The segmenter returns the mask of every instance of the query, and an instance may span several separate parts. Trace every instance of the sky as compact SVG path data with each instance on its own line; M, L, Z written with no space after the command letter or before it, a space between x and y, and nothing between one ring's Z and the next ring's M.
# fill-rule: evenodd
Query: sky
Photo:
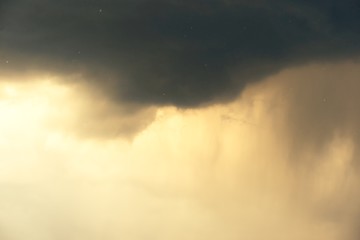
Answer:
M356 0L329 1L279 0L275 1L253 0L62 0L0 0L0 238L6 240L118 239L131 240L193 239L198 240L272 239L357 240L360 236L360 187L360 111L357 105L360 100L360 2Z

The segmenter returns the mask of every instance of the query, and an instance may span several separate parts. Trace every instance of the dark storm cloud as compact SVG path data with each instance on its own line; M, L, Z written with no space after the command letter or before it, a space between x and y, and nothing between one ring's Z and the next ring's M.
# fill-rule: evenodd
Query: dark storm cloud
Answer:
M313 61L321 61L356 56L360 49L360 5L358 0L329 1L313 0L315 1L283 0L275 1L197 0L107 0L103 1L83 0L65 0L61 1L41 0L21 0L5 1L1 0L1 8L1 69L21 69L19 66L65 72L82 71L89 81L105 90L114 98L138 103L163 105L171 104L183 107L192 107L219 101L226 101L236 96L245 85L288 66Z

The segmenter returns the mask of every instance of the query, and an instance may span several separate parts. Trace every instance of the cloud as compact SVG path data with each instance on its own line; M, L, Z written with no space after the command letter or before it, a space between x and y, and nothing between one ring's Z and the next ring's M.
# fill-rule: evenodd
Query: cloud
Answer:
M71 84L59 84L58 77L38 74L33 75L2 76L0 78L0 104L3 104L0 115L2 119L2 123L5 128L10 128L17 123L16 118L22 115L21 121L26 120L29 125L33 120L40 126L51 126L62 132L66 132L71 135L78 137L92 139L109 139L121 137L131 139L149 125L155 119L156 109L151 107L146 108L132 104L121 105L113 102L101 96L94 90L82 84L75 83ZM36 131L34 127L28 131ZM76 77L71 78L76 82Z
M297 0L279 1L271 4L265 1L222 1L218 0L204 1L170 0L124 0L120 1L110 0L99 2L88 0L67 0L63 1L41 0L18 0L14 1L1 1L1 31L0 36L2 57L0 68L16 70L35 69L64 73L82 72L87 81L106 92L114 101L130 102L145 105L173 105L181 107L193 107L232 100L248 84L256 81L287 67L312 61L327 61L358 56L360 33L358 27L360 23L359 4L356 0L334 1L301 1Z
M0 110L0 151L2 158L0 171L1 199L0 234L3 239L49 239L53 238L82 239L235 239L338 239L355 240L359 238L359 133L360 113L358 109L359 63L355 61L359 53L359 2L354 0L336 1L277 1L270 4L266 1L134 0L106 1L80 0L51 1L47 0L0 0L0 73L1 77ZM56 77L60 80L37 84L35 78L39 73ZM230 104L216 105L235 98L241 92L243 96ZM207 108L178 110L213 104ZM163 108L159 105L174 105L179 108ZM123 136L131 136L133 141L125 142ZM22 83L12 88L13 81Z

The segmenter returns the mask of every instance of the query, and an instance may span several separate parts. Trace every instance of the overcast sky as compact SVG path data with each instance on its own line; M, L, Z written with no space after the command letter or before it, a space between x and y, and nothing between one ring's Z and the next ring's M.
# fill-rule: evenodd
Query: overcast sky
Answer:
M248 0L0 0L0 238L5 240L92 239L158 240L173 239L215 240L256 239L358 240L360 219L359 199L360 95L360 4L359 0L327 1L278 0L274 1Z

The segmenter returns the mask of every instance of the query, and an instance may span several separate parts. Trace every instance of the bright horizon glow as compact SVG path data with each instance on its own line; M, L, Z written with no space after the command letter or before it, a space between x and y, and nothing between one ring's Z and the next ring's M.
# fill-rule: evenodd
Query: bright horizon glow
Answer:
M358 196L355 188L358 177L349 171L355 148L353 141L341 135L333 139L325 153L304 152L304 157L324 159L309 172L297 169L287 161L289 154L286 142L276 136L281 136L282 115L288 105L276 103L280 88L272 82L248 88L240 99L231 104L195 110L178 110L172 107L156 108L152 123L130 140L114 135L107 138L86 137L79 123L87 122L99 132L103 126L110 132L117 127L113 124L125 117L114 111L115 107L104 100L98 104L86 88L61 84L51 79L14 83L2 81L0 85L0 184L3 190L0 196L0 224L5 230L3 239L27 239L46 240L61 236L65 239L115 239L140 240L146 237L160 239L250 239L336 240L346 235L348 226L355 214L351 204L342 207L343 221L329 221L325 215L334 205L348 201L347 196ZM105 116L111 121L103 121Z

